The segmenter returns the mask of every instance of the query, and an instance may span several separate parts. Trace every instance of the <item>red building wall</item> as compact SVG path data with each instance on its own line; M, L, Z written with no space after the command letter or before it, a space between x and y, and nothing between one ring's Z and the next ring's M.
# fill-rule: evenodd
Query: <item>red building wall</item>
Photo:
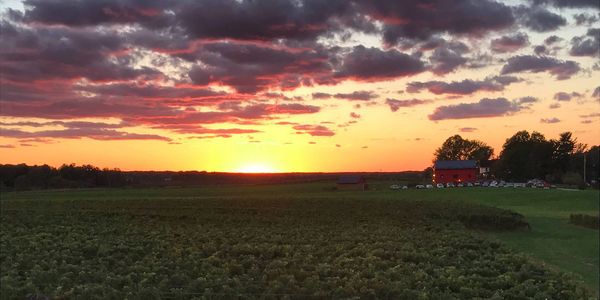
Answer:
M478 170L480 169L440 169L442 170L434 169L433 183L446 183L450 182L454 183L465 182L474 182L477 180Z

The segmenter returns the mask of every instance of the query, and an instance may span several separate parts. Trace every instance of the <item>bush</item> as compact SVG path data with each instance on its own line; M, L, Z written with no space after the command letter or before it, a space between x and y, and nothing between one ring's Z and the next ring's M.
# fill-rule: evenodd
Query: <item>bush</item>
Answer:
M598 230L600 225L599 219L600 217L598 216L594 216L582 214L571 214L570 217L570 223L579 226Z

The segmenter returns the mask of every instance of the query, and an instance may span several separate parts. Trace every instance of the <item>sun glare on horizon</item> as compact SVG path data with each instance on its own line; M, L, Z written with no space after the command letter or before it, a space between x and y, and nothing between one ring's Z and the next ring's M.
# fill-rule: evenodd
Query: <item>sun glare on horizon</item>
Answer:
M265 164L259 163L251 163L253 164L248 164L243 166L236 170L236 172L243 173L274 173L279 172L276 170L271 166Z

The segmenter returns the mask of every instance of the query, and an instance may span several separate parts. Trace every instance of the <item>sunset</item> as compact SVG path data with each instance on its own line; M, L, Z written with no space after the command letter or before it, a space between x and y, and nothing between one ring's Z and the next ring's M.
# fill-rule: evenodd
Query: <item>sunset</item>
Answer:
M598 10L595 1L533 3L526 1L432 2L426 5L417 2L371 1L336 1L274 1L188 1L117 1L4 1L2 7L0 162L60 165L64 163L93 163L98 166L131 170L178 170L239 171L250 165L264 165L265 171L289 172L421 170L431 165L433 150L453 133L488 142L498 153L505 140L518 130L535 130L551 138L568 128L580 141L589 145L600 143L599 120Z
M0 0L0 299L446 299L600 299L600 3L595 0Z

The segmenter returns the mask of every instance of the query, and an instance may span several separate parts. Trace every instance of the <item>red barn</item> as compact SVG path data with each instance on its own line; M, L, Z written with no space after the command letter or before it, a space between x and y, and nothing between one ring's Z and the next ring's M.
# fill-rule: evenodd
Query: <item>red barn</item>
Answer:
M446 183L475 182L479 173L479 169L476 161L472 160L439 160L434 163L433 182L436 183Z

